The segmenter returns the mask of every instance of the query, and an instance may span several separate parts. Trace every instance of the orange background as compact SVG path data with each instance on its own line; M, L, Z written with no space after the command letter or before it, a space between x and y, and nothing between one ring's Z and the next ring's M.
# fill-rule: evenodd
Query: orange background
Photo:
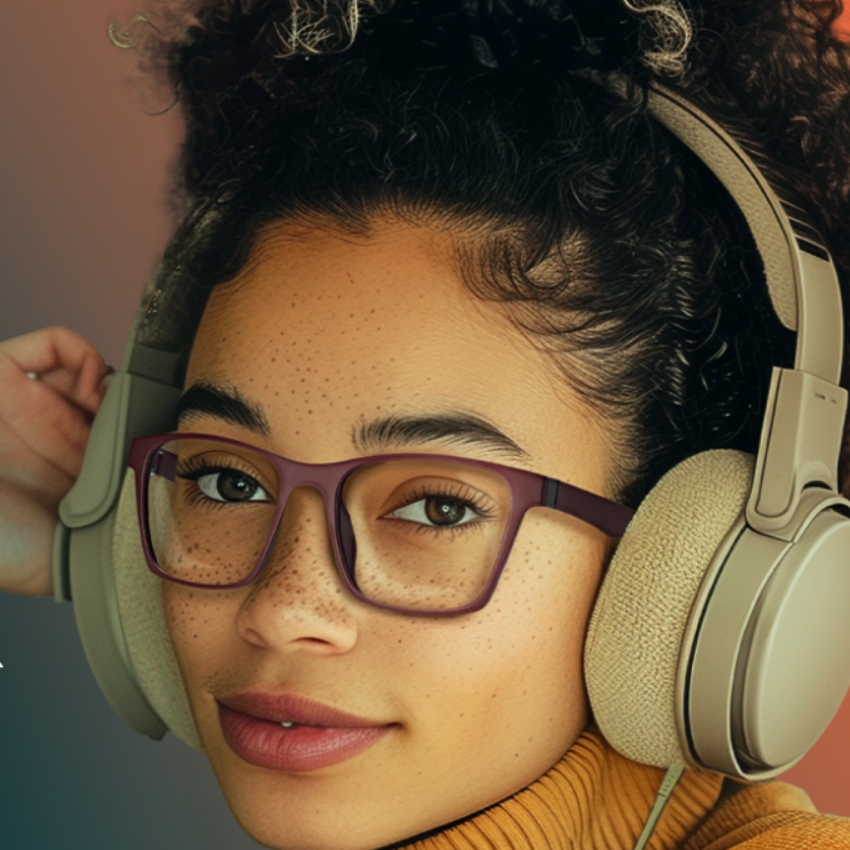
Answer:
M844 12L841 17L837 23L837 29L838 29L846 34L850 35L850 6Z
M0 63L0 339L52 324L66 324L93 341L113 364L118 364L145 278L153 271L170 230L165 198L168 166L177 148L180 131L174 116L151 118L139 111L125 82L122 58L104 36L108 21L125 21L137 5L131 0L30 0L4 4ZM198 757L166 743L153 745L121 726L98 694L79 651L69 606L8 597L0 600L0 784L3 838L31 836L29 841L12 841L9 846L63 846L68 840L32 840L46 814L53 814L67 836L86 837L85 847L100 848L198 847L234 850L257 847L238 831ZM805 788L821 811L850 816L850 703L848 699L819 743L785 778ZM133 828L144 838L134 845L129 837ZM850 11L843 16L845 30L850 34ZM143 831L165 829L167 837Z

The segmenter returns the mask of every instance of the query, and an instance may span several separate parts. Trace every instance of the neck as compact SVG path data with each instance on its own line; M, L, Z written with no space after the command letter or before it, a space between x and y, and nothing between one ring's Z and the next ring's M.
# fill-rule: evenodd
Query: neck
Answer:
M616 753L595 729L587 729L563 758L538 780L511 797L485 810L431 834L421 836L402 846L409 850L551 850L570 847L592 847L596 850L620 850L634 846L652 807L665 773L663 769L637 764ZM716 803L721 792L722 776L700 771L686 771L655 830L652 847L659 848L676 848Z

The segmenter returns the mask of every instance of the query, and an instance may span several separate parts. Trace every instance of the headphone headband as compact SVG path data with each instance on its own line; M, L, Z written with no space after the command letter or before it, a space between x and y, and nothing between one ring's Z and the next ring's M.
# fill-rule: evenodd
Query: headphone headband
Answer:
M785 327L797 331L794 370L774 367L751 493L747 507L747 523L761 532L791 540L799 529L801 519L794 520L803 490L814 483L838 492L837 472L847 403L845 391L838 386L843 356L842 298L836 270L822 239L801 208L792 199L787 187L775 187L753 158L766 160L753 144L741 142L681 96L656 85L648 93L651 113L704 162L729 192L746 219L764 262L767 286L775 312Z

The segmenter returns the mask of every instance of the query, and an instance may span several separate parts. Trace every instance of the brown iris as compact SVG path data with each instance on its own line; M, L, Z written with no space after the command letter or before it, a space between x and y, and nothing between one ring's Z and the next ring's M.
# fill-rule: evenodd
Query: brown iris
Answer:
M448 497L433 496L426 499L425 512L428 519L435 525L446 526L458 523L463 519L467 506L463 501Z
M258 484L252 477L235 470L229 470L218 473L215 488L219 495L228 502L248 501L255 495L258 489Z

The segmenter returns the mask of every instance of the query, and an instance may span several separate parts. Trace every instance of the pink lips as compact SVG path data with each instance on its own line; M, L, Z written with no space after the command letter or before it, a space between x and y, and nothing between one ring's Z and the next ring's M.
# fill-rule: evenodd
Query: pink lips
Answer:
M384 725L346 713L303 697L288 694L278 695L260 692L243 692L218 700L219 718L225 739L230 747L240 758L254 765L281 771L302 772L329 766L346 760L372 746L393 728L394 723ZM283 722L294 724L285 728Z

